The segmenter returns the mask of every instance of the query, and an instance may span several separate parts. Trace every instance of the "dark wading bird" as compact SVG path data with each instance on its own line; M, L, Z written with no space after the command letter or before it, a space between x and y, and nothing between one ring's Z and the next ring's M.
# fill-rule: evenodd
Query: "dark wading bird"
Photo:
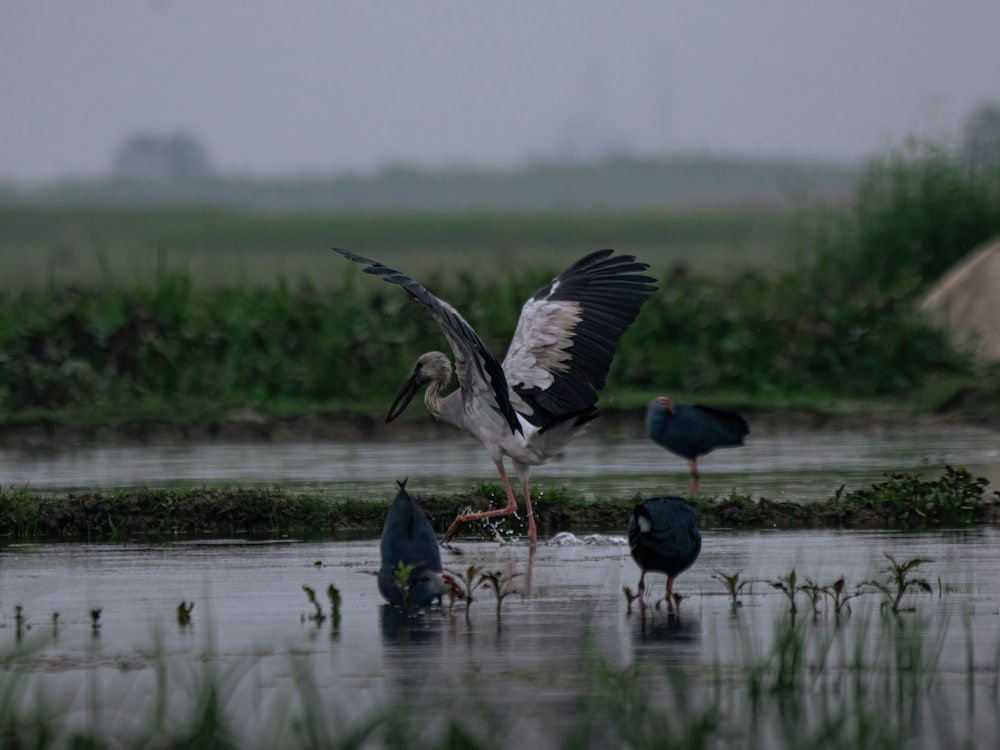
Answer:
M461 596L461 590L456 582L449 574L443 573L439 547L433 528L418 503L405 491L405 481L397 482L399 490L388 511L381 536L381 566L378 578L378 588L384 599L393 606L411 606L420 607L429 605L450 590ZM401 566L412 566L405 580L398 575Z
M673 607L673 579L689 568L698 558L701 548L701 537L696 513L688 503L679 497L665 496L650 498L635 506L628 525L628 537L631 554L641 571L638 587L638 603L643 606L646 571L656 571L667 574L666 597L668 608Z
M387 412L387 423L400 415L422 386L428 385L424 399L428 411L436 418L463 430L483 444L496 467L508 498L506 508L457 516L442 540L447 543L465 522L515 513L518 505L504 467L504 456L510 456L525 499L529 539L533 545L538 539L529 490L530 469L556 455L597 414L596 405L620 337L634 320L643 302L654 292L653 278L641 274L649 268L630 255L614 255L612 249L600 250L582 258L531 297L523 306L514 335L502 364L498 362L475 331L450 304L438 298L413 279L378 262L339 248L335 250L349 259L369 266L364 270L402 287L431 312L454 352L458 389L443 397L453 373L452 364L443 352L431 352L420 355Z
M675 404L667 397L661 396L649 402L646 418L647 431L651 439L671 452L688 460L690 475L690 492L693 496L699 492L699 476L697 458L717 448L738 446L743 445L744 439L750 432L747 422L739 414L698 404Z

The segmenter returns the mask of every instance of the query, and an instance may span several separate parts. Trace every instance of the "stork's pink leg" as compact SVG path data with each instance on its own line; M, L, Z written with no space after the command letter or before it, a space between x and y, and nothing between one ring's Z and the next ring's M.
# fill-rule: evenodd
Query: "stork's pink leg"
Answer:
M529 552L528 562L525 579L524 597L531 597L532 588L533 570L536 554L536 545L530 545Z
M638 604L640 609L644 609L645 605L643 599L644 592L645 588L644 578L646 573L645 569L641 569L640 579L638 583L637 590L637 594Z
M511 514L517 511L517 502L510 484L502 460L495 462L507 496L508 503L505 508L487 511L478 512L457 516L447 530L441 542L446 543L456 535L461 526L467 522ZM533 529L533 519L529 524L529 534ZM530 504L529 506L529 519L530 517Z
M528 535L530 543L533 547L537 542L537 531L531 503L530 490L529 483L526 481L522 484L528 522Z
M698 471L696 458L688 461L690 473L690 495L697 495L699 491L699 478L700 476Z

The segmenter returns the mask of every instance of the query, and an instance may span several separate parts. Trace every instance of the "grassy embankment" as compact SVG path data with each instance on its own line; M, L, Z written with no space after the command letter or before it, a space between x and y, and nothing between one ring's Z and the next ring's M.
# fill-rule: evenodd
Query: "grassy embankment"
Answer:
M0 539L124 540L139 537L169 538L205 535L285 535L326 537L337 534L377 536L384 521L384 505L370 501L286 492L278 488L192 489L153 489L71 494L67 496L39 495L29 488L0 490ZM1000 522L1000 490L989 491L985 479L971 476L966 470L949 467L936 479L898 473L873 486L847 491L842 487L823 502L804 504L738 495L691 498L705 528L792 528L815 527L871 528L938 528ZM579 493L563 488L540 492L535 488L535 514L541 535L550 536L562 531L619 533L637 498L603 498L590 502ZM434 527L442 534L456 515L469 507L496 507L505 494L498 484L481 484L469 493L447 496L421 496L417 498ZM505 517L480 528L489 536L523 532L520 519Z

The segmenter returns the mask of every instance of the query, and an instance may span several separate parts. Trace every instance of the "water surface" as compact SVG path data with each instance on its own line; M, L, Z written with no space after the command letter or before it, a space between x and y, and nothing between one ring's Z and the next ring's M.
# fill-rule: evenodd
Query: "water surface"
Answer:
M445 566L460 572L470 565L516 575L518 593L506 599L498 621L493 595L480 591L466 618L463 604L450 613L430 612L416 623L397 617L381 603L372 574L379 566L377 540L325 542L223 540L164 544L10 545L0 550L0 655L44 641L29 667L41 693L77 705L95 680L113 708L109 723L140 714L155 686L154 663L165 655L175 684L195 683L207 662L224 670L234 710L244 711L251 736L265 736L281 702L301 687L303 665L331 713L349 717L393 699L418 704L429 695L479 699L510 720L517 743L551 741L552 716L571 724L581 688L580 665L591 651L616 670L642 664L736 668L755 650L765 654L776 617L783 617L789 603L769 582L794 570L823 584L845 575L849 587L877 576L887 553L933 559L920 570L934 585L935 595L912 595L911 626L941 633L940 680L963 696L968 650L982 667L977 689L986 690L995 675L1000 631L1000 530L977 529L959 532L912 534L881 532L798 531L714 532L706 535L702 558L676 584L685 597L678 620L657 609L629 616L621 588L635 585L639 574L620 536L560 537L541 545L533 558L524 544L460 543L461 555L445 551ZM342 618L338 629L303 619L311 610L301 587L308 584L321 594L331 582L343 593ZM712 571L739 572L756 580L736 615ZM858 624L878 615L878 597L869 596L854 604ZM179 601L195 602L192 625L180 628L174 614ZM12 617L15 605L21 605L28 625L17 638ZM101 608L100 631L92 631L88 612ZM60 612L58 634L52 639L51 613ZM834 631L832 615L824 614L817 625ZM660 593L665 579L653 576L650 591ZM996 731L996 716L984 731Z
M5 486L28 486L41 491L177 486L275 486L287 489L361 497L384 498L393 491L392 479L410 477L410 487L421 493L464 491L482 481L497 482L496 470L480 445L458 434L449 439L366 442L238 443L194 443L94 446L42 452L0 450L0 481ZM944 428L892 432L800 432L778 435L751 435L744 447L719 450L700 460L703 493L723 495L733 491L776 499L799 500L827 499L842 483L851 489L882 480L889 471L937 471L946 463L963 466L1000 488L1000 434L982 428ZM688 482L686 463L644 438L603 439L585 436L570 445L563 458L534 469L533 483L540 488L565 486L591 497L686 493Z

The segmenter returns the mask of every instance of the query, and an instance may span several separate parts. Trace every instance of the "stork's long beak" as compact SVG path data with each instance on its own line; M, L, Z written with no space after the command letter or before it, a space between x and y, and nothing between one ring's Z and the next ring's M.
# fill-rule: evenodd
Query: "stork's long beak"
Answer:
M422 384L417 375L416 370L411 372L398 391L387 413L385 422L389 423L399 416L407 407L419 390Z

